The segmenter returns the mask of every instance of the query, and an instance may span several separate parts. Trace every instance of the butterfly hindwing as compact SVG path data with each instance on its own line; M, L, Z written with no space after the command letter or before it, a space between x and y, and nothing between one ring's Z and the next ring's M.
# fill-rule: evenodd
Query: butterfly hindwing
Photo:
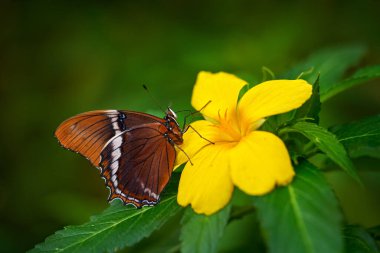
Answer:
M163 133L166 130L163 124L155 122L131 128L113 137L102 151L100 155L101 159L99 164L102 175L106 180L106 184L111 189L110 199L119 198L125 203L130 203L138 207L148 205L154 205L158 202L160 194L168 182L172 172L176 155L174 147Z

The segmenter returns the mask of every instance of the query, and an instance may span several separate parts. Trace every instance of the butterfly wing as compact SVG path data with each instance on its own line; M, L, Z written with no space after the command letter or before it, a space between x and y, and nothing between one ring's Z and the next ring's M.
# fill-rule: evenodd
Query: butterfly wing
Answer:
M117 198L121 199L126 204L130 203L138 207L155 205L159 200L159 196L169 180L174 166L176 152L173 146L164 135L166 129L164 125L156 122L133 128L120 133L110 140L106 147L102 150L100 163L101 173L111 191L109 200Z
M148 114L130 111L106 110L102 110L98 111L95 111L83 113L70 118L63 122L56 130L55 135L62 146L68 149L81 154L89 160L94 166L98 166L100 161L100 153L109 140L116 135L126 130L139 125L160 121L161 119Z

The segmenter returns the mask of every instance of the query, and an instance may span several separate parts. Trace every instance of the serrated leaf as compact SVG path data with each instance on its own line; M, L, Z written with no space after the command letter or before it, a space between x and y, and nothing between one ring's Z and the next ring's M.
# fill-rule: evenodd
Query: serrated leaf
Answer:
M330 132L326 129L313 123L305 122L299 122L289 127L289 131L295 131L302 134L311 141L323 152L333 161L338 165L348 174L359 182L361 182L357 174L356 170L345 149L343 145L338 140L334 134Z
M380 158L380 115L376 115L357 122L352 123L334 127L331 130L337 137L340 142L344 145L348 152L350 156L354 158L364 156L368 156L376 158Z
M324 101L337 94L356 85L369 81L373 79L378 78L380 77L380 65L376 65L374 66L370 66L360 69L357 71L350 77L340 82L338 82L334 83L324 90L324 91L321 95L321 101Z
M321 109L320 95L319 90L320 90L319 83L319 75L317 79L313 84L312 93L312 95L300 108L296 109L296 112L294 117L295 119L306 118L312 118L314 123L318 123L319 121L319 113Z
M367 231L363 228L359 226L355 226L351 225L350 226L346 226L344 230L345 245L346 251L348 253L378 253L379 249L375 241Z
M119 201L113 201L110 207L101 214L91 217L90 221L82 225L74 226L69 226L48 237L43 243L36 245L36 247L30 251L34 253L39 252L110 252L132 245L149 235L154 231L162 226L172 216L181 210L176 201L176 191L178 183L178 177L173 173L172 179L164 193L159 204L153 207L144 207L140 209L125 206Z
M219 239L222 237L224 229L229 219L230 209L230 205L220 211L210 216L203 215L197 214L190 208L187 209L181 223L182 225L180 238L181 242L181 253L212 253L216 251Z
M341 225L342 217L338 203L332 191L326 182L321 172L308 162L302 162L296 168L296 176L293 182L288 186L278 188L271 193L254 199L254 205L256 206L259 219L270 252L290 253L338 253L343 251L343 241L341 229Z
M347 46L343 46L323 49L314 53L303 62L296 66L284 75L285 78L294 79L298 77L303 72L307 72L300 78L307 80L308 82L312 82L317 79L318 75L320 75L320 91L321 97L335 85L335 84L341 80L348 69L358 64L360 60L364 55L367 49L362 45L349 45Z

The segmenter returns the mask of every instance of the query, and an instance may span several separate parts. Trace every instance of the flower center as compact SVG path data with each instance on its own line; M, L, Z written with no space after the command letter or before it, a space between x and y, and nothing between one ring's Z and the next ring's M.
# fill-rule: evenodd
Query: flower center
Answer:
M222 141L227 142L239 142L241 138L245 136L245 132L240 130L244 128L242 128L239 121L235 112L228 113L227 110L223 115L219 114L219 126L221 131L220 132L221 136L219 136Z
M239 142L241 139L260 127L265 121L265 119L260 119L251 124L248 120L243 118L239 118L236 113L229 114L225 113L222 117L219 114L219 124L220 130L221 135L219 137L221 141L228 142Z
M243 137L240 132L238 128L234 127L232 124L224 122L221 122L220 127L225 136L223 136L223 139L225 139L225 141L234 142L239 142L242 137Z

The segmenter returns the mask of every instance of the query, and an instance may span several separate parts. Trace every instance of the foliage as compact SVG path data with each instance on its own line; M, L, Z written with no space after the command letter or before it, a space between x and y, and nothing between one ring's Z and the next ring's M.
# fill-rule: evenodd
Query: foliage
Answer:
M230 216L230 205L214 215L208 216L194 213L191 208L187 208L186 212L183 217L181 224L182 224L181 235L181 252L198 253L211 253L216 252L218 242L223 234L224 229L227 224L228 220Z
M355 122L327 128L319 124L320 120L321 103L350 88L380 76L380 66L363 67L347 77L347 72L357 65L366 51L365 47L358 45L350 45L345 47L328 49L317 52L281 76L287 78L304 78L313 84L313 96L302 107L287 113L270 117L262 127L280 136L285 142L292 157L293 164L296 169L296 176L291 184L281 187L266 195L258 197L244 197L237 202L236 199L220 212L210 216L196 214L190 207L186 209L175 231L179 235L174 239L174 251L189 252L217 252L221 240L224 240L224 232L240 218L253 213L261 227L263 238L269 252L379 252L374 233L359 226L355 226L346 222L333 188L325 178L329 170L336 171L336 166L318 161L318 155L323 154L323 159L332 161L358 182L362 181L351 159L366 156L376 159L380 158L380 114ZM178 177L174 177L158 205L154 207L146 207L139 209L125 207L118 202L114 203L102 213L91 218L89 222L78 226L69 226L47 238L45 242L37 245L31 252L94 252L115 251L134 245L172 219L181 209L176 202L176 197ZM231 211L236 209L249 210L241 213L238 217ZM254 237L259 235L249 234Z
M344 147L333 134L328 131L324 128L313 123L305 122L298 122L290 127L288 131L297 131L305 136L313 143L333 161L339 165L343 169L351 176L358 181L359 179L353 164L349 158L347 153Z
M356 158L362 156L371 156L375 158L380 158L380 115L377 115L364 119L360 121L333 127L331 131L334 132L340 142L344 145L348 152L351 157Z
M268 247L271 252L305 252L309 253L316 252L341 252L343 248L343 243L341 229L341 225L342 217L336 197L325 180L322 173L310 163L302 162L296 168L297 177L292 184L281 188L265 196L254 199L254 204L257 208L258 215L261 222L264 235L267 239Z
M349 225L344 228L344 238L346 242L346 252L349 253L378 253L379 251L379 247L376 242L374 238L375 237L371 235L370 231L366 231L364 228L357 225Z
M46 239L45 243L39 245L29 252L94 252L115 251L134 244L151 234L154 230L158 229L174 215L180 211L179 207L176 203L176 188L178 185L178 176L174 175L171 182L168 186L159 205L154 208L150 207L139 209L132 207L125 207L120 201L112 202L111 206L102 213L96 216L91 217L90 222L77 226L69 226Z

